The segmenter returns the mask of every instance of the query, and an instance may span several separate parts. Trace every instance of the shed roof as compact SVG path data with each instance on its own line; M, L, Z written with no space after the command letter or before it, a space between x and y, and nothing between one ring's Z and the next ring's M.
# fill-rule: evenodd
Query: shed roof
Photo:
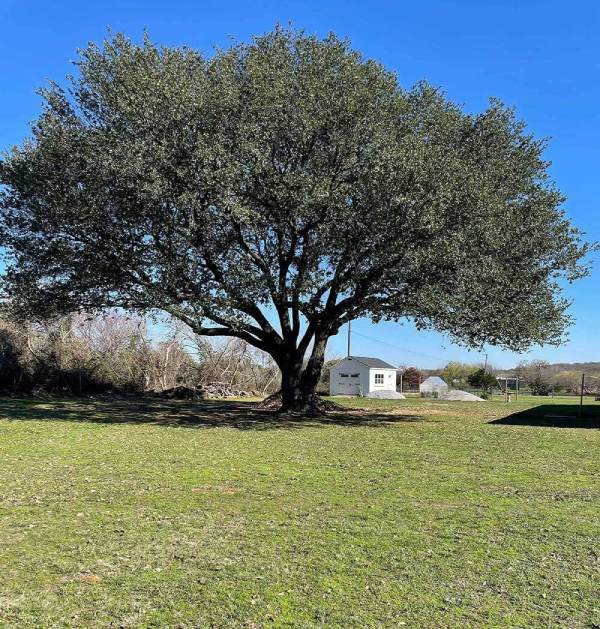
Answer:
M349 356L345 358L348 360L354 360L363 364L371 368L378 368L395 369L397 368L378 358L369 357L353 356Z
M448 386L446 382L441 378L437 376L430 376L421 383L423 385L425 384L433 386Z

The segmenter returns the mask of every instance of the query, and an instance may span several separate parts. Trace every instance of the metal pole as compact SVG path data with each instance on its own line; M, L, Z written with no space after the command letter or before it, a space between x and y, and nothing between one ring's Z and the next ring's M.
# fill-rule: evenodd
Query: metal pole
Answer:
M516 400L518 400L519 396L519 378L520 377L516 376Z
M400 392L402 395L403 391L403 372L401 372L400 375Z
M348 333L347 348L348 358L351 354L351 321L349 321L348 324Z
M489 354L485 353L484 371L485 372L487 372L487 369L488 355Z
M579 417L580 418L582 417L583 409L584 385L585 387L585 373L582 373L581 388L580 398Z

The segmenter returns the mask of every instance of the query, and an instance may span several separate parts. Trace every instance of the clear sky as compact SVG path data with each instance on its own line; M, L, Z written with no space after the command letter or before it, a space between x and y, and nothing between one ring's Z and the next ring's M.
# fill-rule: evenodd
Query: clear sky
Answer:
M22 141L38 111L40 102L34 91L49 79L60 80L74 69L70 63L76 56L76 49L104 37L109 27L138 40L146 27L153 40L169 45L189 45L209 53L214 46L226 46L231 37L242 40L271 29L277 21L323 35L332 30L352 40L354 46L397 72L404 87L422 78L444 89L449 97L474 113L485 107L489 96L496 96L515 107L535 135L552 137L547 156L552 162L551 173L568 200L564 209L590 240L600 240L600 217L597 192L600 175L600 3L593 0L433 0L429 1L335 0L185 0L77 0L0 0L0 150ZM467 352L437 333L419 333L409 324L384 323L377 325L361 320L353 323L353 354L377 355L394 363L436 367L452 359L479 360L482 354ZM600 360L600 337L597 314L600 309L600 258L593 276L567 289L576 323L570 332L570 342L562 348L536 348L523 357L488 347L491 363L507 368L520 358L542 358L553 361L577 361ZM331 354L344 355L346 338L341 334L330 343Z

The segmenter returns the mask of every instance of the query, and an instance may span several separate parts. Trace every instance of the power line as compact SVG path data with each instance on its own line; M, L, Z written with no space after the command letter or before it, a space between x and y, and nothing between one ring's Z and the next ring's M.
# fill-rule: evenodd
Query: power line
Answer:
M353 331L352 334L357 335L368 340L405 352L416 355L436 360L444 360L439 356L435 356L421 352L416 351L384 341L369 336L355 331Z
M446 361L448 357L436 356L414 350L372 337L356 331L357 330L352 330L352 334L373 342L404 352L414 355L438 361ZM521 354L521 358L526 359L526 355ZM574 354L581 355L580 353L575 351ZM588 376L586 373L586 377L595 377L593 376ZM506 368L509 369L513 369L516 367ZM560 360L556 362L560 365ZM487 352L486 355L486 364L487 362ZM588 362L596 362L594 361L585 361Z

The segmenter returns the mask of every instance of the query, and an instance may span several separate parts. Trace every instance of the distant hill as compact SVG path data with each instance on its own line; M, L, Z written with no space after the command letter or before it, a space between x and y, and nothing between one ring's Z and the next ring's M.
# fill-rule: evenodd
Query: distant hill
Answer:
M600 361L598 362L587 362L565 363L552 363L547 366L551 369L556 369L559 371L569 371L596 372L600 371Z
M598 373L600 373L600 361L594 362L585 362L563 363L550 363L543 367L543 371L548 374L556 374L562 372ZM516 366L515 368L499 370L503 373L512 374L516 373Z

